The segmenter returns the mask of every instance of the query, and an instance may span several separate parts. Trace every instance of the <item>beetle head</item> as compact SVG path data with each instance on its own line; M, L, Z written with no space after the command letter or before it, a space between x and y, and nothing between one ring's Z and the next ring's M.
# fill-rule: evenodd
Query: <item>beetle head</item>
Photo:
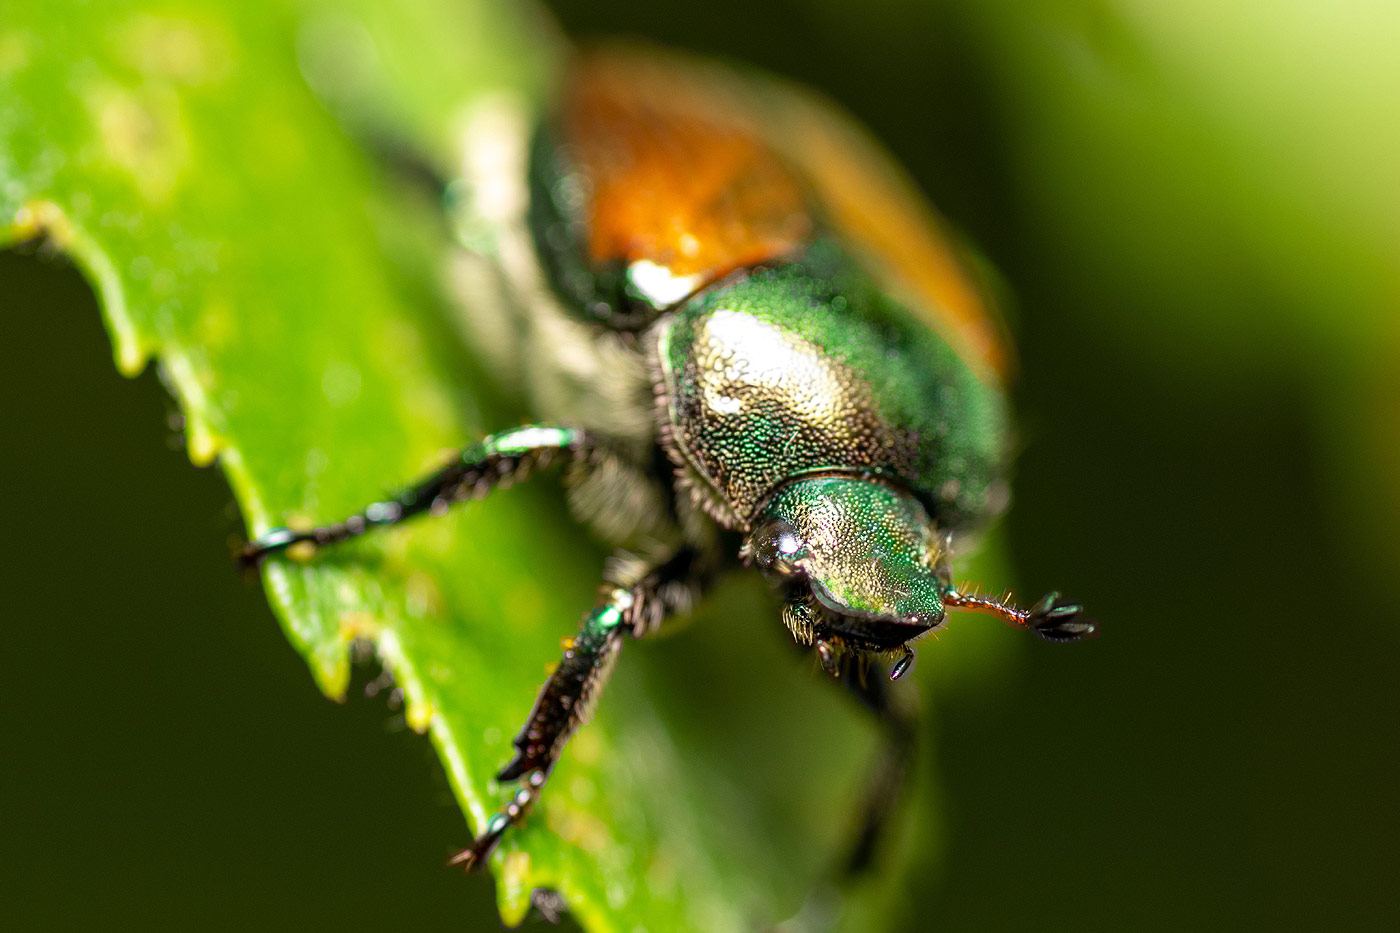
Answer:
M915 498L875 479L849 476L803 476L780 487L757 514L745 551L766 576L788 589L782 616L799 643L816 645L826 666L831 669L842 652L877 652L912 658L905 644L942 624L945 616L942 594L948 583L938 571L939 543L927 512Z

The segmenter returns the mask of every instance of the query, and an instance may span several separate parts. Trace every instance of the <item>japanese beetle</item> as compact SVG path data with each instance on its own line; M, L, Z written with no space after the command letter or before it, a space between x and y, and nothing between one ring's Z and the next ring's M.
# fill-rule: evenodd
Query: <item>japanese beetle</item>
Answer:
M466 325L486 359L523 386L542 424L507 430L473 444L439 472L343 521L304 532L270 529L243 550L250 565L295 545L325 546L466 500L550 463L565 464L573 512L619 549L596 602L539 694L499 779L520 787L454 862L476 869L537 799L571 735L588 715L625 640L648 634L696 598L718 571L735 562L755 567L783 590L782 618L797 644L813 652L889 726L891 767L883 768L849 865L865 865L904 768L913 729L872 666L897 679L911 668L915 640L945 625L949 609L981 610L1051 641L1072 641L1095 633L1079 607L1052 594L1029 609L961 591L951 580L953 543L1001 509L1007 456L1006 351L997 322L932 211L892 162L847 119L799 89L695 60L634 47L610 46L575 52L549 116L535 129L509 104L483 106L464 133L462 169L448 200L463 248L458 270Z

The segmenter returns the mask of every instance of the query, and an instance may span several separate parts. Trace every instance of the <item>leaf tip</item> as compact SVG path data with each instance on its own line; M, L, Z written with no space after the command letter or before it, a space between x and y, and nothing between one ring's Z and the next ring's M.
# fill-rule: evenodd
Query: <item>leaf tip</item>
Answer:
M219 441L203 420L190 418L186 422L188 457L196 467L207 467L214 463L221 448Z
M54 202L45 200L34 200L26 203L18 209L11 222L9 235L19 241L47 238L59 249L67 251L71 245L73 229L63 212Z
M502 859L498 890L498 910L503 924L509 927L518 927L526 918L530 909L533 886L531 879L531 860L528 851L515 850L506 853Z
M134 377L143 371L151 355L150 349L140 339L138 331L128 316L120 279L110 259L100 246L80 230L57 203L46 199L33 199L23 204L16 212L7 228L0 232L0 240L11 242L46 240L53 248L72 257L96 287L109 323L115 346L115 364L121 374L127 377Z
M149 359L149 353L134 340L119 336L116 342L115 358L116 366L121 375L128 378L133 378L141 374Z
M431 703L419 700L412 700L405 706L405 722L416 733L425 734L430 727L435 713L435 708Z
M343 703L347 698L351 676L349 656L340 650L329 657L319 651L312 668L313 676L323 695L338 703Z

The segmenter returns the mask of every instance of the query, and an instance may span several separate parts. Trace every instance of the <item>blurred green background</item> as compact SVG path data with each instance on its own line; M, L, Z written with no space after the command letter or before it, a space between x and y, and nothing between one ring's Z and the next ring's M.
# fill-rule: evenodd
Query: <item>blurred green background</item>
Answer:
M1017 398L1024 441L1007 528L1022 593L1061 588L1088 602L1105 625L1100 641L1064 649L1017 641L1011 665L993 684L956 680L928 705L949 842L920 891L920 929L1392 929L1400 917L1392 891L1400 866L1400 808L1394 803L1400 610L1400 118L1400 13L1381 3L916 2L712 4L683 10L641 2L557 0L553 9L571 33L628 33L751 62L822 88L868 124L1007 280L1022 366ZM324 702L255 588L230 571L224 544L239 522L218 473L190 469L166 416L173 408L153 375L121 380L87 286L59 261L0 254L3 454L8 712L0 723L0 917L13 929L495 928L488 883L439 868L466 831L430 749L382 699ZM937 669L936 644L920 660Z

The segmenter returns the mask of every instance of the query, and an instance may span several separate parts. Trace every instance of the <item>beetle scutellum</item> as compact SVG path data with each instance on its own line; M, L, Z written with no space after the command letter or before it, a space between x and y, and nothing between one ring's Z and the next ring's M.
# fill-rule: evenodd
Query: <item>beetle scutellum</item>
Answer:
M897 680L913 661L912 642L945 624L947 609L984 610L1050 641L1071 641L1094 633L1079 607L1052 594L1029 610L961 591L952 581L951 545L1000 509L1006 456L1005 354L998 327L932 213L890 160L844 117L795 88L688 59L630 47L606 47L575 53L548 118L533 133L509 104L482 105L465 133L464 160L451 203L464 250L458 269L466 325L484 357L522 386L542 424L500 432L466 448L454 462L390 501L376 502L345 521L304 532L270 529L243 551L250 563L298 544L327 545L471 498L548 463L565 463L574 512L619 549L595 605L539 694L499 779L521 786L455 862L477 868L537 798L570 737L590 710L625 639L644 636L691 601L726 563L755 566L784 591L782 618L795 640L850 686L889 726L892 760L902 765L911 731L871 667L884 664ZM895 786L876 788L850 865L865 863Z

